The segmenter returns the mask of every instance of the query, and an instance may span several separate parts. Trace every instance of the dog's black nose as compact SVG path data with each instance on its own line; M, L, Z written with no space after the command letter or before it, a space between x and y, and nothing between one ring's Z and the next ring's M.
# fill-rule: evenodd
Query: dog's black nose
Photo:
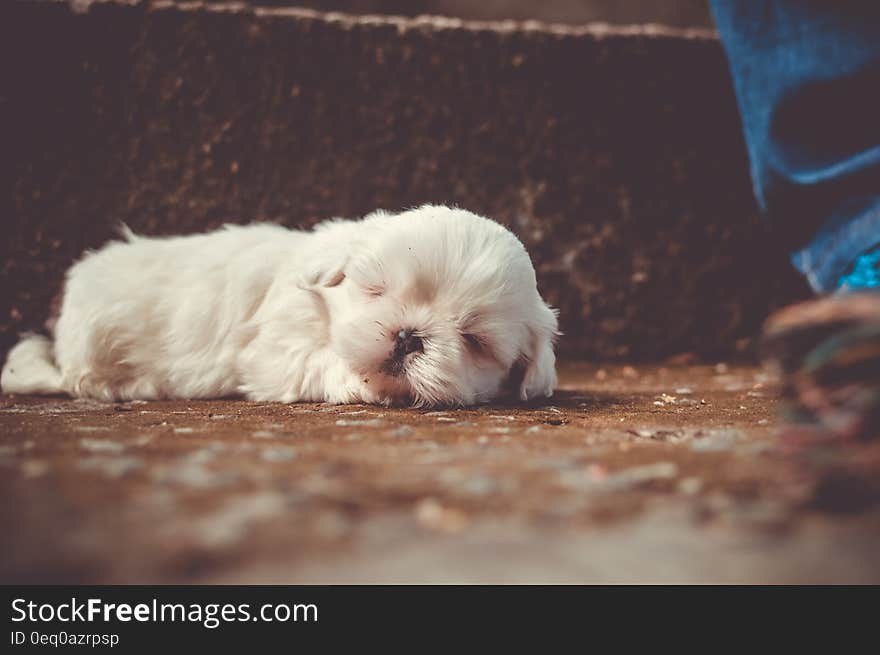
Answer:
M415 335L411 329L401 329L397 335L397 342L396 349L404 354L423 351L423 345L421 337Z

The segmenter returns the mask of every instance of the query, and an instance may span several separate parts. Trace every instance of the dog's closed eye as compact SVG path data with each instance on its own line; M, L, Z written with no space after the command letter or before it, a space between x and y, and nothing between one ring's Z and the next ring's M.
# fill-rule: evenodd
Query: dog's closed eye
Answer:
M481 336L470 333L464 333L462 336L468 349L474 354L479 355L483 355L488 354L488 344Z

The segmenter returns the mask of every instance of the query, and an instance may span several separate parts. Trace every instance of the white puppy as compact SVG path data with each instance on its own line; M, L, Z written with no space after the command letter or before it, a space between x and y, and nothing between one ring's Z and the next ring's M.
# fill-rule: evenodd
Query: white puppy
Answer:
M152 239L125 232L126 238L89 253L68 270L59 317L50 325L55 340L28 334L10 352L0 380L4 392L60 393L106 400L221 397L240 394L255 401L313 401L457 406L489 401L510 390L521 399L551 395L556 384L554 341L557 334L557 316L540 297L531 260L521 242L500 224L466 211L439 206L426 206L396 215L378 211L359 221L337 220L322 223L309 233L270 224L229 226L209 234Z

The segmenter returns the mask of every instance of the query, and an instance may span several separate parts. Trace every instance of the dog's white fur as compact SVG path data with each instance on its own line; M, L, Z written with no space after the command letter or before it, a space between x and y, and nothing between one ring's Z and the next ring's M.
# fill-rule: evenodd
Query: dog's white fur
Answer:
M437 206L425 206L396 215L378 211L359 221L337 220L322 223L309 233L270 224L231 226L207 234L167 238L145 238L126 231L125 237L83 257L69 269L53 340L28 334L10 352L0 380L4 392L57 393L107 400L222 397L239 394L256 401L311 401L430 405L469 405L497 398L511 382L520 399L551 395L556 384L554 342L557 332L557 316L539 296L532 262L520 241L502 225L464 210ZM422 351L403 354L394 348L401 330L409 330L421 340Z

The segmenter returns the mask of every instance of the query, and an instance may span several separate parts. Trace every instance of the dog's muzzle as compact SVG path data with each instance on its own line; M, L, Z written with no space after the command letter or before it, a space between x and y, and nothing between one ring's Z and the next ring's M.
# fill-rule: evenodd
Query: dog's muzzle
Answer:
M416 335L412 329L402 329L397 333L395 341L394 348L391 356L384 362L381 371L390 375L396 377L402 374L404 370L404 364L408 355L424 351L422 338Z

